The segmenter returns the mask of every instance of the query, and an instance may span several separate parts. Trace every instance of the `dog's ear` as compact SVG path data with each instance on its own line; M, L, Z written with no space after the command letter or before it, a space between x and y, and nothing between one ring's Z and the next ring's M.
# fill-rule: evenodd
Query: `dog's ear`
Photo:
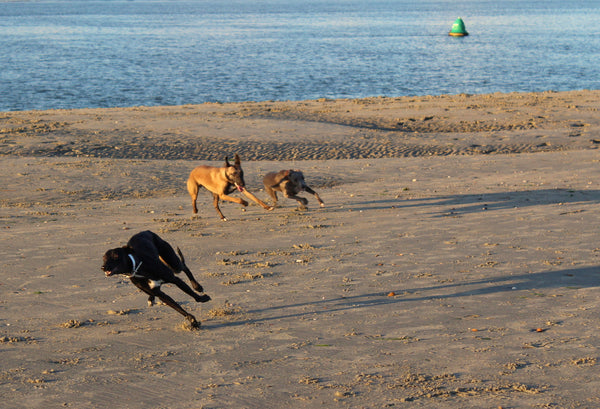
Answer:
M114 248L107 251L105 253L103 257L105 263L110 260L115 261L119 260L127 254L125 248L123 247L119 247L121 248Z
M231 166L228 160L228 157L225 157L225 167L229 167Z
M134 252L134 251L131 247L127 246L123 246L122 248L125 254L133 254Z
M284 181L289 180L289 176L291 171L289 170L283 170L281 174L282 176L280 180L277 184L278 185Z
M241 161L239 156L236 152L235 157L235 162L234 162L236 166L240 166L241 165Z

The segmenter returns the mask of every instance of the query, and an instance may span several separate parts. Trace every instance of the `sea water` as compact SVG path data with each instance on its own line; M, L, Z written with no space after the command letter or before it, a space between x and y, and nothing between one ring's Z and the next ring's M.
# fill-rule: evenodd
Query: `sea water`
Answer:
M181 1L115 0L93 1L64 0L60 1L0 1L0 111L37 109L171 105L220 102L421 95L591 89L600 89L600 0L195 0ZM456 17L462 17L470 36L459 38L447 36Z

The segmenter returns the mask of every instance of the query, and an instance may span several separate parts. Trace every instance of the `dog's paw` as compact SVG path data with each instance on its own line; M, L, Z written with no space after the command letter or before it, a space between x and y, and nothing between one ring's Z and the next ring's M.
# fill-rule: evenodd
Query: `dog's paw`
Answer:
M201 327L201 323L196 320L196 319L192 317L187 319L180 324L179 327L182 330L189 331L193 331L198 329Z
M202 285L196 282L192 282L192 288L198 292L202 292L204 291Z
M203 303L207 302L211 300L211 297L206 294L202 294L204 295L200 295L196 300L197 302L201 302Z

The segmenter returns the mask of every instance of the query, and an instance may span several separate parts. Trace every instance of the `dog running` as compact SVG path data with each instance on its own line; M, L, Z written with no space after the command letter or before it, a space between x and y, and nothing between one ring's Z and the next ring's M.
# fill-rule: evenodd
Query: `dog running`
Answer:
M281 192L285 197L297 200L300 204L300 208L305 209L308 203L307 199L296 195L303 191L305 191L315 196L321 207L325 206L319 195L306 184L303 173L298 170L282 170L278 172L271 172L265 175L263 181L266 191L273 200L273 206L277 206L278 200L277 191Z
M220 217L223 221L227 220L219 208L219 200L225 200L240 204L245 207L248 206L248 202L240 198L229 196L236 189L265 209L272 211L273 207L267 205L245 189L244 173L241 166L241 160L236 153L234 164L230 164L226 157L224 167L217 167L205 165L199 166L192 170L187 182L187 188L192 200L193 214L199 213L196 204L199 188L201 185L213 194L213 205Z
M104 255L102 269L107 277L116 274L121 274L129 277L132 283L149 296L148 301L149 306L153 305L156 296L165 304L176 310L188 320L192 327L199 327L200 323L193 315L187 312L169 296L160 290L160 286L165 283L173 283L197 302L207 302L212 299L206 294L197 294L203 292L203 288L195 279L186 264L181 250L177 248L179 258L170 244L151 231L144 231L133 235L125 246L108 250ZM175 275L181 271L185 273L191 283L194 290L188 286L185 282Z

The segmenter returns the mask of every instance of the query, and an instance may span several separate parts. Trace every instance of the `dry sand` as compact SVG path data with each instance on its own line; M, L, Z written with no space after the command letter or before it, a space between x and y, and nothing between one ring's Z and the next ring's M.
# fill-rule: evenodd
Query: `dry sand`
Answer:
M599 356L600 260L598 154L600 139L599 90L558 93L472 95L199 105L174 107L13 112L0 113L0 222L4 268L0 276L0 395L5 408L104 407L149 408L594 408L600 406ZM146 307L146 298L125 278L105 277L100 269L103 251L124 244L132 234L149 228L183 250L189 266L214 301L198 305L176 287L163 289L203 322L200 331L185 330L182 316L164 305ZM221 208L230 221L220 222L207 191L199 196L199 217L193 218L185 183L191 169L201 163L218 164L235 153L241 154L248 188L265 201L260 177L271 170L302 168L308 182L326 202L324 209L308 194L309 211L298 211L294 200L281 200L282 206L270 212L252 204L244 213L238 205L226 203Z

